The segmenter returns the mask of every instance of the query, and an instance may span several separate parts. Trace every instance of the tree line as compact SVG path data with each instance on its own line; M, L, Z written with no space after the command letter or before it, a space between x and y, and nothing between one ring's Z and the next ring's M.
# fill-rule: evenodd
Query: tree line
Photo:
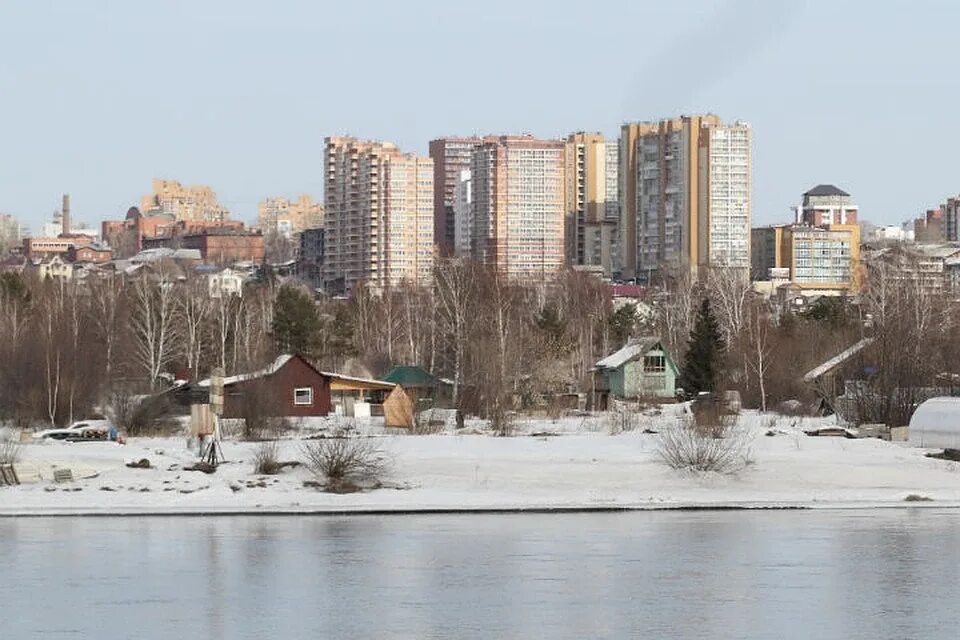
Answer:
M400 285L383 289L361 285L343 298L320 297L293 279L282 284L268 275L245 285L241 296L215 295L206 277L161 261L130 275L110 272L92 273L81 281L41 281L28 274L0 273L0 419L63 424L88 416L118 389L144 394L162 391L177 377L204 377L216 366L230 375L260 368L281 353L300 352L325 370L383 374L393 365L413 364L449 381L456 406L498 420L515 409L547 406L562 393L590 391L593 364L639 335L657 335L682 368L681 384L687 392L738 389L746 406L767 409L791 399L811 405L820 390L802 381L802 374L867 334L875 338L875 372L864 374L889 406L877 412L891 414L910 402L901 389L935 384L937 377L956 368L960 335L953 302L942 292L932 291L896 273L877 273L858 301L826 297L805 309L755 295L745 274L720 269L697 278L668 271L640 304L613 300L610 287L588 274L566 269L546 282L518 283L483 265L452 258L438 263L431 286Z

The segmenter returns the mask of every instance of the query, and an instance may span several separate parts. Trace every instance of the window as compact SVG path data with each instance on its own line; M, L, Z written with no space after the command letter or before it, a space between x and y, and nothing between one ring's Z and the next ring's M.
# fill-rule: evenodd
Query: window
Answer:
M309 406L313 404L313 392L312 388L309 387L305 388L294 388L294 404L298 406Z
M651 356L649 355L644 357L643 371L647 373L661 373L665 372L665 357L661 355L659 356L655 355Z

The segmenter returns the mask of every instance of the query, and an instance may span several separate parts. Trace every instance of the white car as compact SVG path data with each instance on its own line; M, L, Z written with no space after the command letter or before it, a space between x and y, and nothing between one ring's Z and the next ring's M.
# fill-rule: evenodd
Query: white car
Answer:
M55 440L78 441L99 441L108 440L111 428L107 421L82 421L76 422L67 427L63 428L48 429L38 432L33 435L33 439L44 440L51 439Z

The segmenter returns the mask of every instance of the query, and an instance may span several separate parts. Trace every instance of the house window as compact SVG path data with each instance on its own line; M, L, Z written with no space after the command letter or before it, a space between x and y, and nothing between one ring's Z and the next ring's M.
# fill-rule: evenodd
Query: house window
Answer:
M643 369L645 373L664 373L666 368L665 363L665 357L661 355L659 356L651 356L649 355L644 357Z
M309 406L313 404L313 389L309 387L305 388L294 388L294 404L298 406Z

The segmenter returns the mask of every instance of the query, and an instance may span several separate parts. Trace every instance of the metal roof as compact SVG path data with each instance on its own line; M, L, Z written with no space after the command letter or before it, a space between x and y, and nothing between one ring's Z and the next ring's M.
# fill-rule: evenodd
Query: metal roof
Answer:
M804 375L803 380L808 383L817 379L838 367L874 342L874 338L863 338L852 346L808 372Z
M598 369L616 369L633 360L647 353L661 341L658 336L648 336L639 338L634 342L625 346L619 350L596 363L595 367Z
M802 195L809 196L849 196L850 194L831 184L820 184L807 191Z

